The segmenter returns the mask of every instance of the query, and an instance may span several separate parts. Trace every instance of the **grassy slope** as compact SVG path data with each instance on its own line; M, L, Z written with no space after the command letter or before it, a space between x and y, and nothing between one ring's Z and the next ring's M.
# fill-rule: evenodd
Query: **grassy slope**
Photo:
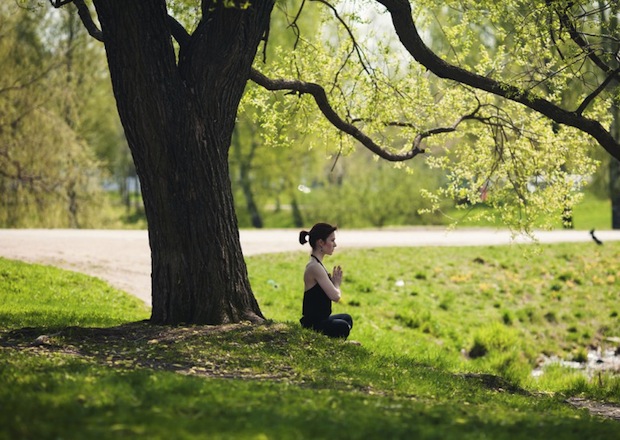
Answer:
M607 337L620 336L620 307L617 302L617 292L620 285L620 245L612 242L602 246L586 243L545 246L516 246L453 248L418 248L357 250L338 254L326 261L328 266L339 263L345 269L344 296L342 303L334 306L334 312L349 312L358 323L352 335L374 351L385 354L396 353L431 359L439 358L459 363L462 350L470 351L476 341L481 342L487 331L498 333L525 352L561 355L565 358L589 345L601 345ZM301 282L300 275L308 255L300 254L267 255L250 259L249 268L254 289L266 315L276 320L294 322L299 318Z
M524 253L521 247L447 249L393 249L341 252L330 261L346 267L346 302L335 307L356 317L353 337L364 344L360 348L299 329L300 274L307 257L303 254L268 255L249 259L250 276L263 311L276 322L264 326L194 327L184 328L154 327L139 321L149 316L140 303L94 279L49 268L0 260L0 407L0 438L324 438L331 436L350 438L611 438L617 434L617 422L594 418L563 403L566 397L578 393L610 400L618 397L617 381L609 377L602 389L581 378L551 382L532 382L526 372L538 351L569 354L586 344L620 333L613 295L618 290L620 245L610 244L600 247L581 245L544 246L538 254ZM490 353L476 360L464 360L460 349L470 350L476 343L487 344ZM553 394L537 392L545 388L557 391ZM505 378L475 373L500 373Z

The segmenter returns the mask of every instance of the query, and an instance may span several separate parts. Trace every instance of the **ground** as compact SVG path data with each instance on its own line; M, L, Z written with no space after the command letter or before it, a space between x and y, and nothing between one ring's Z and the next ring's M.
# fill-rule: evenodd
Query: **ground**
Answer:
M249 344L268 341L270 345L287 345L287 330L283 325L271 323L263 325L259 337L255 331L255 326L246 323L217 326L199 326L185 327L155 326L143 321L110 328L93 328L71 327L52 333L42 334L40 329L26 328L0 333L0 346L22 351L59 353L86 358L112 368L125 369L145 368L175 372L180 374L207 377L241 379L286 381L290 383L303 382L303 378L298 377L288 365L275 363L267 369L253 369L240 365L224 353L210 352L207 360L195 359L190 349L184 356L177 352L173 358L168 358L166 347L181 345L189 346L195 344L204 348L204 344L197 341L208 335L210 340L219 339L226 341L229 337L228 333L234 333L234 340L242 340ZM620 405L574 397L567 399L567 403L578 408L586 408L594 415L620 421ZM523 393L528 392L513 386L500 377L488 374L467 374L465 378L480 382L485 386L498 392ZM361 391L374 392L370 388Z
M47 264L96 276L150 304L150 253L147 231L47 230L0 230L0 256L7 258L42 264ZM84 347L76 347L76 343L67 342L77 335L77 340L89 341L95 346L106 345L110 349L99 359L114 366L140 365L172 370L187 374L213 375L223 377L243 377L244 371L222 369L221 364L213 369L196 366L189 361L184 364L174 363L147 357L130 355L120 347L110 344L110 340L135 340L153 344L178 341L201 332L227 331L234 327L173 328L152 326L145 323L135 323L108 329L65 329L63 335L38 335L36 329L17 330L0 336L0 344L20 349L65 351L78 355L97 356ZM508 244L514 239L508 231L478 229L450 231L440 228L404 228L394 229L351 231L344 230L337 233L339 248L390 246L455 246ZM307 246L300 246L297 240L298 230L244 230L239 232L245 256L263 253L295 251L308 251ZM620 406L574 398L567 401L573 406L587 408L591 413L620 421ZM538 232L535 237L542 243L588 241L592 239L587 231L561 231ZM620 231L599 231L596 236L603 241L620 240ZM273 374L288 374L285 370Z

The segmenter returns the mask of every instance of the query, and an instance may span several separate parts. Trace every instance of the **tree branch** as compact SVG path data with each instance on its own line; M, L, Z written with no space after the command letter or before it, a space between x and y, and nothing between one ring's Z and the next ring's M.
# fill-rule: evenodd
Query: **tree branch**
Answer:
M293 48L294 50L296 49L300 39L300 35L301 35L299 27L297 23L305 5L306 0L302 0L301 4L296 15L292 21L288 26L292 28L296 38Z
M331 106L328 100L324 89L319 85L315 83L310 83L297 80L271 79L253 68L249 76L251 80L268 90L287 90L294 91L300 94L311 94L322 113L334 126L341 131L350 135L361 143L365 147L380 157L386 160L395 162L411 159L420 154L424 153L424 150L419 147L422 140L430 135L425 136L414 142L411 149L400 153L394 153L376 144L373 140L352 124L345 121L339 116Z
M582 114L591 102L613 81L619 82L620 68L614 69L604 62L595 52L587 41L576 28L573 22L568 15L567 10L573 4L569 3L570 4L561 11L557 10L556 12L563 27L567 29L572 40L583 52L588 59L589 59L607 75L604 81L589 95L585 98L576 111L577 114ZM550 6L550 1L548 0L546 4Z
M21 163L10 156L8 147L0 149L0 159L4 159L5 163L4 166L0 167L0 176L16 181L22 184L30 184L31 188L37 182L42 182L41 186L45 191L47 189L43 182L43 177L39 175L30 175L24 172ZM15 171L14 173L10 173L6 165L12 165Z
M494 130L498 130L503 133L507 127L519 135L523 135L523 130L514 124L507 115L503 116L498 115L486 116L479 115L482 109L489 107L499 112L506 113L493 104L483 104L476 98L478 104L474 110L458 118L452 125L443 127L437 127L427 130L421 132L416 135L413 142L414 147L420 148L421 143L425 139L435 135L455 132L460 124L466 121L476 121ZM395 121L382 121L381 124L387 127L393 127L417 129L415 125L409 122ZM365 122L374 122L363 118L356 118L351 120L352 123Z
M178 21L172 16L168 15L168 24L172 37L178 42L180 46L185 46L190 40L191 36L179 21Z
M98 41L103 42L104 40L103 32L100 30L94 22L90 13L90 11L86 5L83 0L72 0L78 10L78 14L82 22L90 35Z
M413 142L413 148L419 148L423 140L430 137L434 135L449 133L455 132L460 124L465 121L470 120L474 120L483 121L483 118L477 117L476 114L480 108L479 105L472 113L459 117L451 126L443 127L438 127L421 132L416 135Z
M30 77L27 81L21 82L18 80L11 85L4 87L0 88L0 95L7 92L22 90L27 88L40 81L45 79L48 74L59 67L60 63L54 63L49 65L46 69L41 71L36 75Z
M310 0L326 5L332 12L336 18L346 30L352 42L353 47L364 70L370 75L371 73L369 68L364 60L364 56L356 40L352 30L350 27L339 14L335 7L326 0Z
M590 60L606 74L611 75L617 75L617 71L615 71L600 58L590 46L588 42L583 38L582 34L577 31L572 20L569 17L566 11L572 4L567 5L563 11L556 10L561 24L567 29L570 36L573 41L586 55ZM546 4L550 5L550 1L548 0Z
M77 9L79 17L90 35L97 40L103 42L104 40L103 36L103 32L99 29L93 20L89 9L84 2L84 0L49 0L51 4L54 8L59 8L65 5L70 3L74 3Z
M75 0L50 0L51 5L55 8L59 8L66 4L68 4L74 1Z
M573 127L591 136L613 157L620 159L620 143L597 121L585 117L575 112L566 110L548 101L529 91L521 89L513 85L482 76L453 65L439 58L422 40L413 21L411 8L408 0L375 0L386 7L391 16L395 30L402 44L415 60L439 77L445 79L453 80L479 90L485 91L521 104L541 114L558 123Z
M613 80L617 79L616 77L620 72L620 67L611 72L603 82L589 95L584 99L575 112L578 114L582 114L589 105Z

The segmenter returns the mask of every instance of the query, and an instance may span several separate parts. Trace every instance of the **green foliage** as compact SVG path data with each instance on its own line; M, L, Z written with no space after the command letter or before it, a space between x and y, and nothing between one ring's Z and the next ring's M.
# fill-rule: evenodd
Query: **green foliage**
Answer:
M270 172L280 168L283 183L275 184L270 176L269 193L275 191L304 206L304 218L336 218L338 223L350 226L434 222L438 219L420 214L444 212L447 204L457 202L464 210L480 204L490 209L472 211L471 217L528 232L535 227L548 228L579 203L583 186L598 167L592 155L592 140L578 131L556 125L521 106L427 75L384 30L371 24L386 19L370 2L360 2L339 12L343 23L337 23L325 5L305 5L302 16L315 18L312 25L297 18L298 7L289 2L282 2L277 12L285 15L271 28L277 31L287 21L302 38L270 37L265 63L261 52L254 66L271 78L292 78L324 85L330 104L343 118L376 140L384 150L395 154L410 146L415 137L424 135L425 156L413 160L427 163L411 165L412 177L386 173L369 164L348 166L347 158L360 145L325 121L309 96L266 92L250 85L241 111L259 128L260 145L275 147L279 159L271 160ZM469 1L450 3L450 8L431 2L416 3L416 24L431 35L432 47L449 61L506 83L516 88L560 102L579 102L587 88L580 80L591 73L591 65L580 70L564 66L579 55L569 43L561 45L546 64L537 54L547 54L553 32L566 32L554 21L548 21L550 3ZM589 116L605 125L610 122L607 94L587 109ZM312 198L294 193L299 183L316 191ZM317 149L330 161L317 169ZM415 201L404 211L403 198ZM540 30L550 25L551 33ZM350 34L356 37L354 48Z
M52 13L40 7L25 10L12 1L0 5L0 24L3 30L0 36L0 63L2 72L0 83L0 224L5 227L103 227L110 220L100 214L108 208L102 186L122 165L128 154L110 87L102 45L93 43L76 14L66 8Z
M436 188L440 186L441 174L428 169L423 162L415 162L405 169L383 161L377 161L366 152L357 151L339 159L337 168L323 181L316 183L309 194L303 194L300 199L305 217L312 219L326 219L343 227L381 227L399 225L426 224L440 224L444 220L437 212L421 214L422 210L431 206L421 195L419 189L419 182L423 182L425 188Z
M482 203L486 207L469 216L527 231L536 226L546 227L578 203L582 184L597 170L588 139L572 130L558 127L516 105L500 102L494 97L446 82L428 74L398 45L394 35L385 33L385 15L371 1L342 5L341 24L325 4L303 2L303 13L298 15L302 2L280 1L273 12L268 42L257 54L255 68L274 78L292 78L324 85L330 104L344 119L372 137L385 150L395 154L404 150L420 135L437 128L445 129L421 142L427 152L399 174L387 164L371 164L354 152L360 145L333 127L317 110L315 101L308 95L266 92L250 82L240 108L235 141L229 158L240 225L250 227L260 217L263 224L299 226L329 214L337 223L350 226L437 223L448 205L458 201L465 210ZM66 9L48 19L40 8L25 14L12 4L2 8L3 28L15 29L1 40L10 49L18 39L30 41L3 54L4 85L18 84L18 92L3 92L7 121L26 111L29 116L10 137L3 168L11 177L3 179L2 224L9 226L99 226L107 224L96 215L104 201L99 190L101 180L111 176L118 184L128 211L134 209L124 177L135 175L115 111L103 62L102 47L90 40L78 19ZM415 24L430 37L432 47L446 60L560 103L576 106L589 91L586 80L597 74L588 63L575 63L580 57L550 9L555 3L465 1L444 3L416 2ZM193 0L167 1L168 9L191 33L201 18L200 4ZM586 109L588 115L606 125L610 122L608 93ZM602 48L604 41L594 35L615 32L604 19L600 24L585 22L592 34L590 43ZM603 171L594 179L599 194L606 185ZM297 190L300 184L313 190L311 198ZM476 110L477 121L458 121ZM49 70L44 82L36 74ZM44 111L31 109L45 101Z
M611 222L611 203L609 199L601 199L596 195L590 192L589 187L583 195L583 199L576 204L572 210L572 223L574 228L586 230L593 229L605 230L610 228ZM454 221L461 226L479 226L502 227L501 223L489 213L493 208L483 204L468 206L455 206L445 211L446 221ZM543 222L555 230L564 227L560 213L556 212L548 213L546 218Z
M588 79L601 75L599 68L584 60L588 51L607 53L605 39L617 31L605 27L614 8L600 14L600 19L591 20L594 15L583 12L595 10L600 6L595 2L566 3L518 0L506 2L467 1L463 2L448 2L449 6L439 9L434 2L416 3L422 21L434 30L432 44L440 56L457 65L466 65L468 69L544 98L569 110L577 107L592 90ZM472 204L483 202L494 209L483 214L487 217L526 231L530 226L547 227L550 212L559 218L562 212L575 206L583 179L595 173L597 160L605 159L601 153L593 154L593 141L574 130L559 126L511 104L477 92L476 98L481 106L489 106L488 120L498 117L494 127L468 126L467 135L456 148L450 147L450 154L433 160L433 164L449 172L450 184L441 191L429 196L457 198ZM589 117L607 126L611 120L610 106L614 88L607 88L612 93L601 93L585 111ZM562 23L561 12L577 22L576 28L587 33L587 48L581 48L572 41L566 22ZM601 167L595 179L600 194L608 167ZM467 161L474 156L476 161Z

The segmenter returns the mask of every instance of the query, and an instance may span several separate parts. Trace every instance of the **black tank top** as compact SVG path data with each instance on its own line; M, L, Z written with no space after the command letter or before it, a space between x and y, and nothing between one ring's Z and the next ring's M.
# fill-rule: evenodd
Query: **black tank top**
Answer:
M302 315L303 315L300 321L303 327L309 328L320 322L326 320L331 315L332 309L332 303L328 296L317 282L312 288L304 292ZM321 266L323 266L319 260L315 257L313 256Z

